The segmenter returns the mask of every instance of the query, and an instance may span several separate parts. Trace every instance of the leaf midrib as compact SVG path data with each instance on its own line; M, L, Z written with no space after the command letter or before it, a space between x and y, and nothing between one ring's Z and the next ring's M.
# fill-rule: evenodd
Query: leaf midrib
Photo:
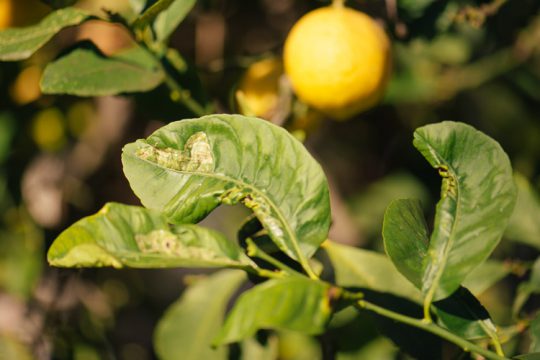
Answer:
M450 233L448 237L448 241L444 247L443 253L444 255L440 264L437 268L434 279L425 298L433 298L436 290L437 289L441 278L447 264L448 254L452 248L455 238L455 232L460 214L461 207L460 182L453 167L439 153L422 135L418 135L427 146L432 154L435 154L438 161L448 167L448 172L455 181L456 193L456 210Z

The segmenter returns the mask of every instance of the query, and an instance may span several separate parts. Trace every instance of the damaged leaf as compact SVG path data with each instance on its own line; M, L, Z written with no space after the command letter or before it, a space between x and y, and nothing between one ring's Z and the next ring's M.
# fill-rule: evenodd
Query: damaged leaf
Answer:
M118 268L126 266L140 268L197 267L220 267L245 268L254 265L237 245L229 241L222 235L215 231L194 225L182 225L170 226L164 217L154 211L135 206L131 206L108 202L97 214L81 219L60 234L49 249L48 260L52 266L69 267L95 267L110 266Z
M145 206L162 212L171 223L194 223L201 220L220 204L242 204L252 210L273 240L281 250L307 267L307 260L327 237L330 220L328 185L322 169L301 144L286 131L264 120L236 115L211 115L196 119L177 121L158 130L148 138L125 146L122 157L125 173L133 190Z

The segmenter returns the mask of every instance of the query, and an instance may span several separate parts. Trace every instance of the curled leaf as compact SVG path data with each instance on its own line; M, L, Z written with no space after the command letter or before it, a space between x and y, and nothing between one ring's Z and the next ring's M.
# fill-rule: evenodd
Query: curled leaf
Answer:
M63 267L95 267L110 266L119 268L124 266L142 268L193 267L222 267L243 268L253 266L251 261L236 244L230 242L222 235L215 231L194 225L184 225L170 226L162 215L157 212L139 207L108 202L97 214L81 219L60 234L49 249L48 260L51 265Z
M158 130L147 139L126 145L122 157L125 173L133 190L146 207L160 211L173 223L198 222L220 204L233 204L240 203L251 209L279 248L308 268L307 260L327 237L330 220L328 185L322 169L301 144L285 130L261 119L234 115L211 115L200 118L173 122Z

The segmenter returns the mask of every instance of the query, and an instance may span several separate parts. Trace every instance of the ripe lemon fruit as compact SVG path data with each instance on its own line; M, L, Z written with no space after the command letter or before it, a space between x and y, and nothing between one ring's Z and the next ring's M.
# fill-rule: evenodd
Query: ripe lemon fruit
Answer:
M333 118L344 120L375 105L383 95L390 71L390 42L384 31L374 20L364 13L345 7L337 0L334 5L317 9L306 14L294 25L285 42L284 49L284 67L297 96L303 101Z
M0 29L4 29L10 26L11 22L12 12L12 5L11 0L0 0Z
M251 64L243 75L238 85L236 93L236 97L242 113L249 116L268 117L275 108L278 102L279 96L279 80L283 72L282 64L280 60L276 58L267 58L255 62Z

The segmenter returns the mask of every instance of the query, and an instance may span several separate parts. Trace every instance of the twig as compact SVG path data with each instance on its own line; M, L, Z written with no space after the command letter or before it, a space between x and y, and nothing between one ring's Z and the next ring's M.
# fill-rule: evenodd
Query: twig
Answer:
M248 256L258 258L265 261L286 273L296 276L303 276L302 274L293 269L271 256L267 254L263 250L259 248L251 238L246 238L247 248L247 252Z
M355 303L356 308L368 310L385 317L426 331L438 336L458 346L467 352L472 352L483 356L487 359L494 360L510 360L510 359L502 355L497 354L468 341L454 334L443 328L436 325L431 322L427 322L422 319L413 318L381 307L364 300L360 300Z

